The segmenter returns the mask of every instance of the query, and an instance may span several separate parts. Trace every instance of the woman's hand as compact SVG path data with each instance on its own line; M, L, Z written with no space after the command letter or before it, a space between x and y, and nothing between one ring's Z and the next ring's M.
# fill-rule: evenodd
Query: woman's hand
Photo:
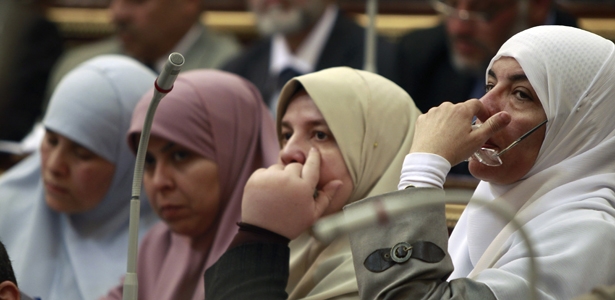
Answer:
M432 153L444 157L453 166L467 159L477 150L493 135L508 125L511 120L511 115L504 111L490 116L487 110L479 100L472 99L462 103L454 104L447 102L443 103L438 107L431 108L427 113L420 116L416 122L414 138L410 153ZM474 115L480 120L486 120L480 128L472 131L471 124Z
M242 202L242 221L277 233L290 239L294 239L311 226L318 220L328 206L334 195L342 184L342 180L334 180L325 184L322 190L318 190L316 198L315 193L319 179L320 169L320 154L316 148L311 148L304 165L293 163L287 165L277 164L265 169L259 169L252 174L245 187Z

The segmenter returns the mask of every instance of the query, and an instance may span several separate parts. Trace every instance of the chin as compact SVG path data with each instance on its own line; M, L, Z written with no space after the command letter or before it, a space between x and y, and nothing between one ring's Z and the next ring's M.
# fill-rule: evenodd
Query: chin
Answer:
M471 175L480 180L485 181L492 183L498 183L499 176L501 172L501 166L497 167L493 167L485 165L475 160L471 160L468 167Z
M179 235L188 236L188 237L192 237L197 234L195 234L194 229L184 226L177 224L172 224L168 222L165 221L171 230L173 232Z
M498 184L503 185L511 184L521 179L521 176L516 176L516 173L511 173L512 170L505 165L494 167L487 166L477 161L471 161L469 165L469 170L472 175L473 176L478 179L484 181L494 184Z
M79 209L72 207L69 205L67 205L66 201L62 201L61 199L57 199L52 196L45 196L45 201L48 207L50 208L54 211L60 213L64 213L68 214L79 213L80 211Z

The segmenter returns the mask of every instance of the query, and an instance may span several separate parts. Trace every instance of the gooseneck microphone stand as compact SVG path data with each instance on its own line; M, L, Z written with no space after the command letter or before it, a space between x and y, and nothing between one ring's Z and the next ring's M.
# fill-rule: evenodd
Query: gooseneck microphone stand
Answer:
M150 104L147 111L137 153L133 179L132 194L130 205L129 238L127 268L123 288L123 300L137 300L138 292L138 285L136 269L137 267L138 239L140 208L140 197L143 173L145 155L147 150L152 122L157 107L162 98L173 89L173 84L179 73L185 61L183 56L179 53L173 52L169 57L161 73L154 82L155 90Z

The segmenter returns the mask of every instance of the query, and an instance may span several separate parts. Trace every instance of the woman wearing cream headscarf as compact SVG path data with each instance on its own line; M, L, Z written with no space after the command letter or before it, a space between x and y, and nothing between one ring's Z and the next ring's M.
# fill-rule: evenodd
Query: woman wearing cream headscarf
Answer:
M470 172L482 180L451 236L448 247L451 256L436 263L426 263L411 259L376 274L363 265L363 261L377 249L392 246L400 242L433 241L446 250L447 240L443 225L436 227L433 222L443 223L444 215L443 208L415 209L387 227L371 228L350 235L358 280L362 296L368 299L529 299L528 293L536 292L537 299L569 299L590 291L593 287L615 283L615 233L615 123L612 116L615 111L615 45L610 41L587 31L563 26L540 26L521 32L507 41L492 60L487 70L487 94L479 101L475 99L456 105L444 104L418 119L413 149L403 165L416 171L402 174L419 178L429 173L415 170L429 164L418 160L417 156L429 156L435 161L450 162L449 167L482 147L500 151L533 127L540 128L501 156L501 166L486 166L475 160L470 161ZM479 202L481 198L499 206L509 207L532 242L537 269L537 280L532 280L530 264L531 259L520 230ZM415 193L430 189L409 189L392 194L411 202ZM481 128L471 131L472 116L485 123ZM455 139L441 140L451 134ZM369 204L369 199L356 205ZM547 127L538 125L547 120Z
M279 284L284 288L288 279L287 293L290 299L358 299L357 287L348 237L340 237L327 246L319 242L308 232L287 232L285 224L268 225L262 220L274 221L283 215L292 223L306 223L301 219L295 219L291 215L315 209L307 223L321 216L337 212L346 204L370 196L395 190L403 158L410 149L413 133L413 124L420 113L408 95L392 82L378 75L345 67L338 67L294 78L285 85L280 97L277 122L278 136L283 148L280 153L280 163L267 170L257 171L247 184L242 207L242 218L244 222L261 227L257 230L244 224L242 230L261 235L263 228L282 235L277 241L296 238L290 245L290 273L281 272ZM274 243L243 244L228 251L215 266L208 270L206 277L207 299L240 299L249 293L253 296L260 294L260 288L267 289L269 285L260 281L262 274L273 267L288 268L288 251L284 245L277 244L273 238ZM293 206L284 212L269 210L282 209L285 202L275 204L269 201L274 198L311 198L306 207ZM294 182L301 170L310 173L310 182L297 188ZM271 289L260 296L275 298L270 292L277 289ZM285 299L287 294L278 290L275 295ZM278 194L283 186L289 194Z

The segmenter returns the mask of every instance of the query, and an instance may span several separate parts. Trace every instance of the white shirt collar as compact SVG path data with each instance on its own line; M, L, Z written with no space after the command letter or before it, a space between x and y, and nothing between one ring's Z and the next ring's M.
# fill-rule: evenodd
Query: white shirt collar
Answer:
M326 9L322 16L308 35L298 48L296 54L292 53L283 34L277 34L273 36L269 70L271 75L278 75L284 68L291 67L300 72L306 74L314 71L319 57L332 30L334 25L338 9L337 5L331 4Z
M168 54L161 57L155 62L154 66L157 73L161 72L164 66L168 59L168 55L174 52L178 52L186 56L187 51L195 44L197 40L204 30L203 26L202 26L197 23L193 25L190 29Z

